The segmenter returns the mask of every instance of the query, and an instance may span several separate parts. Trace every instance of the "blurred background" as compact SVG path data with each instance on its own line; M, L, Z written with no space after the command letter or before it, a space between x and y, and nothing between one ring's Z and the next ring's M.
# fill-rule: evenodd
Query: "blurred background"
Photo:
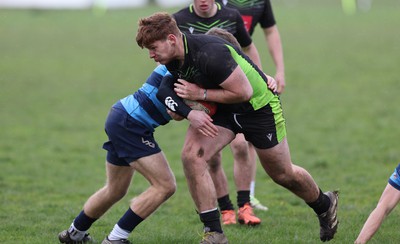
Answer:
M184 0L0 0L0 243L27 243L31 244L56 243L58 233L69 226L72 220L81 209L88 196L102 186L105 180L104 121L112 104L139 88L156 65L149 57L148 51L138 47L135 41L138 19L158 11L175 12L192 1ZM376 204L388 178L400 160L399 122L400 118L400 30L400 0L271 0L282 41L285 60L286 88L281 97L287 128L292 160L309 171L324 191L340 189L339 219L341 223L336 238L329 243L353 243L364 222ZM155 137L165 153L176 176L178 188L176 193L153 215L136 229L129 240L139 243L198 243L202 228L187 188L181 164L180 154L187 125L186 121L170 123L157 129ZM269 211L256 213L264 220L259 228L230 227L225 229L231 244L294 243L320 243L317 219L304 203L274 183L258 165L256 184L256 197L269 207ZM147 181L137 173L127 195L93 226L90 232L97 239L103 239L127 208L130 199L148 187ZM399 208L394 210L370 243L399 243L398 221L400 213ZM257 26L253 38L259 52L265 73L274 74L275 70L261 28ZM235 196L231 150L227 147L223 153L223 164L229 179L231 197Z

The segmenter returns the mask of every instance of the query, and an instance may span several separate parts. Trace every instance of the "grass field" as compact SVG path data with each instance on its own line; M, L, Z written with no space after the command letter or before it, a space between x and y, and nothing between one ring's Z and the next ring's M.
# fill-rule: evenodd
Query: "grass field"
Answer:
M155 5L142 9L109 11L100 16L89 11L0 10L0 108L1 114L0 167L0 243L57 243L57 234L68 226L81 209L87 197L103 185L105 179L104 162L105 152L101 147L106 138L102 128L110 106L116 101L137 89L155 66L147 52L136 45L135 38L138 19L161 9ZM352 243L370 212L376 204L389 176L400 160L400 144L398 126L400 119L400 70L400 34L398 26L400 22L400 3L396 0L374 1L371 11L347 15L343 14L339 1L273 1L274 10L283 41L285 56L287 88L282 97L293 161L308 169L323 190L340 189L339 230L332 243ZM256 196L271 209L266 212L257 212L264 222L258 227L229 226L224 228L231 244L286 243L319 243L319 230L317 218L303 202L273 182L260 168L257 173ZM199 243L202 227L187 188L180 161L180 153L187 122L174 122L157 130L156 136L167 157L176 176L178 188L177 193L155 213L134 230L130 238L134 243ZM129 199L142 192L149 184L139 175L135 175L129 194L91 227L90 234L100 242L128 207ZM398 243L400 239L398 229L399 209L395 209L370 243ZM262 57L264 70L273 75L274 69L259 28L253 37ZM232 176L232 158L229 150L224 150L224 165L230 180L231 199L236 199ZM177 9L163 9L172 13Z

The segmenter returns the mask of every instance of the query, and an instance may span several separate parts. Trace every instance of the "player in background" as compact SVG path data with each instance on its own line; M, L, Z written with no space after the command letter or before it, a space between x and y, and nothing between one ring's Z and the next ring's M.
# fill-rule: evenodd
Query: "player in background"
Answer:
M269 51L270 55L274 63L276 69L274 78L278 84L278 88L277 90L278 94L282 94L285 87L285 72L283 51L280 34L275 20L270 0L216 0L228 7L236 9L240 12L247 30L251 36L253 35L256 25L260 23ZM269 209L261 203L255 196L255 187L256 167L253 167L252 172L252 179L250 191L251 203L254 209L265 210ZM253 146L250 143L249 148L250 156L252 161L256 161L256 154Z
M375 209L371 212L363 227L354 243L356 244L364 244L368 242L374 235L377 232L384 220L398 204L400 201L400 163L395 169L393 173L390 177L386 186Z
M245 54L256 64L261 68L261 64L258 52L250 36L245 27L239 12L233 9L227 8L218 3L213 0L195 0L188 6L173 14L179 28L183 33L190 34L203 34L212 28L216 27L226 30L234 36ZM235 139L230 145L234 160L234 179L237 192L238 218L238 222L250 225L258 225L262 221L254 214L253 209L250 203L250 188L252 179L252 175L255 170L257 161L251 158L248 142L244 138L243 134L238 134ZM222 223L226 225L232 224L236 224L236 215L234 207L229 196L228 182L227 177L222 166L222 153L218 152L209 162L210 168L210 173L216 188L217 198L222 216Z

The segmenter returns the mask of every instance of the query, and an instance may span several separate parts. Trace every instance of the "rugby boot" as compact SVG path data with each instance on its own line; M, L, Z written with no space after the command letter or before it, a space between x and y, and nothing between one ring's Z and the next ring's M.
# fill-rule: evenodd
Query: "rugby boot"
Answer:
M268 207L261 204L261 203L258 199L253 196L250 196L250 203L254 210L255 209L265 211L269 210L268 209Z
M71 244L91 243L93 242L93 240L89 234L90 233L86 233L82 240L78 241L72 240L68 231L69 230L64 230L58 234L58 236L60 243Z
M257 217L254 215L253 209L250 204L251 203L246 203L243 207L239 208L238 213L238 221L240 224L244 224L252 226L259 225L261 222L261 220Z
M222 212L221 210L222 220L222 224L225 225L236 224L236 214L234 210L223 210Z
M126 239L114 240L109 240L108 237L108 235L102 242L101 244L131 244L131 242L130 241Z
M320 225L320 237L321 241L325 242L330 240L333 239L338 227L339 222L337 218L338 198L338 191L334 191L332 192L327 192L323 194L327 195L330 199L331 203L329 208L325 213L318 215L318 217Z
M203 238L200 243L201 244L228 244L228 241L226 237L223 233L216 232L212 232L206 227L204 230Z

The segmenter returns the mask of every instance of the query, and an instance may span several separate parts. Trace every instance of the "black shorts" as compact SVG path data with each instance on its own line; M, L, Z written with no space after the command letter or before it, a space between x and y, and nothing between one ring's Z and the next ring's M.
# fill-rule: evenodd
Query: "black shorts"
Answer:
M161 151L153 135L153 131L143 125L128 114L120 103L118 103L112 107L108 115L105 125L105 130L108 136L109 140L103 144L103 148L108 151L107 156L107 161L115 165L122 166L129 166L130 163L140 158L158 153Z
M246 140L252 143L256 148L263 149L270 148L280 143L286 135L285 119L284 119L279 98L276 96L272 101L262 108L252 112L244 113L229 113L217 111L217 113L213 116L214 124L218 125L231 130L235 133L243 133Z

